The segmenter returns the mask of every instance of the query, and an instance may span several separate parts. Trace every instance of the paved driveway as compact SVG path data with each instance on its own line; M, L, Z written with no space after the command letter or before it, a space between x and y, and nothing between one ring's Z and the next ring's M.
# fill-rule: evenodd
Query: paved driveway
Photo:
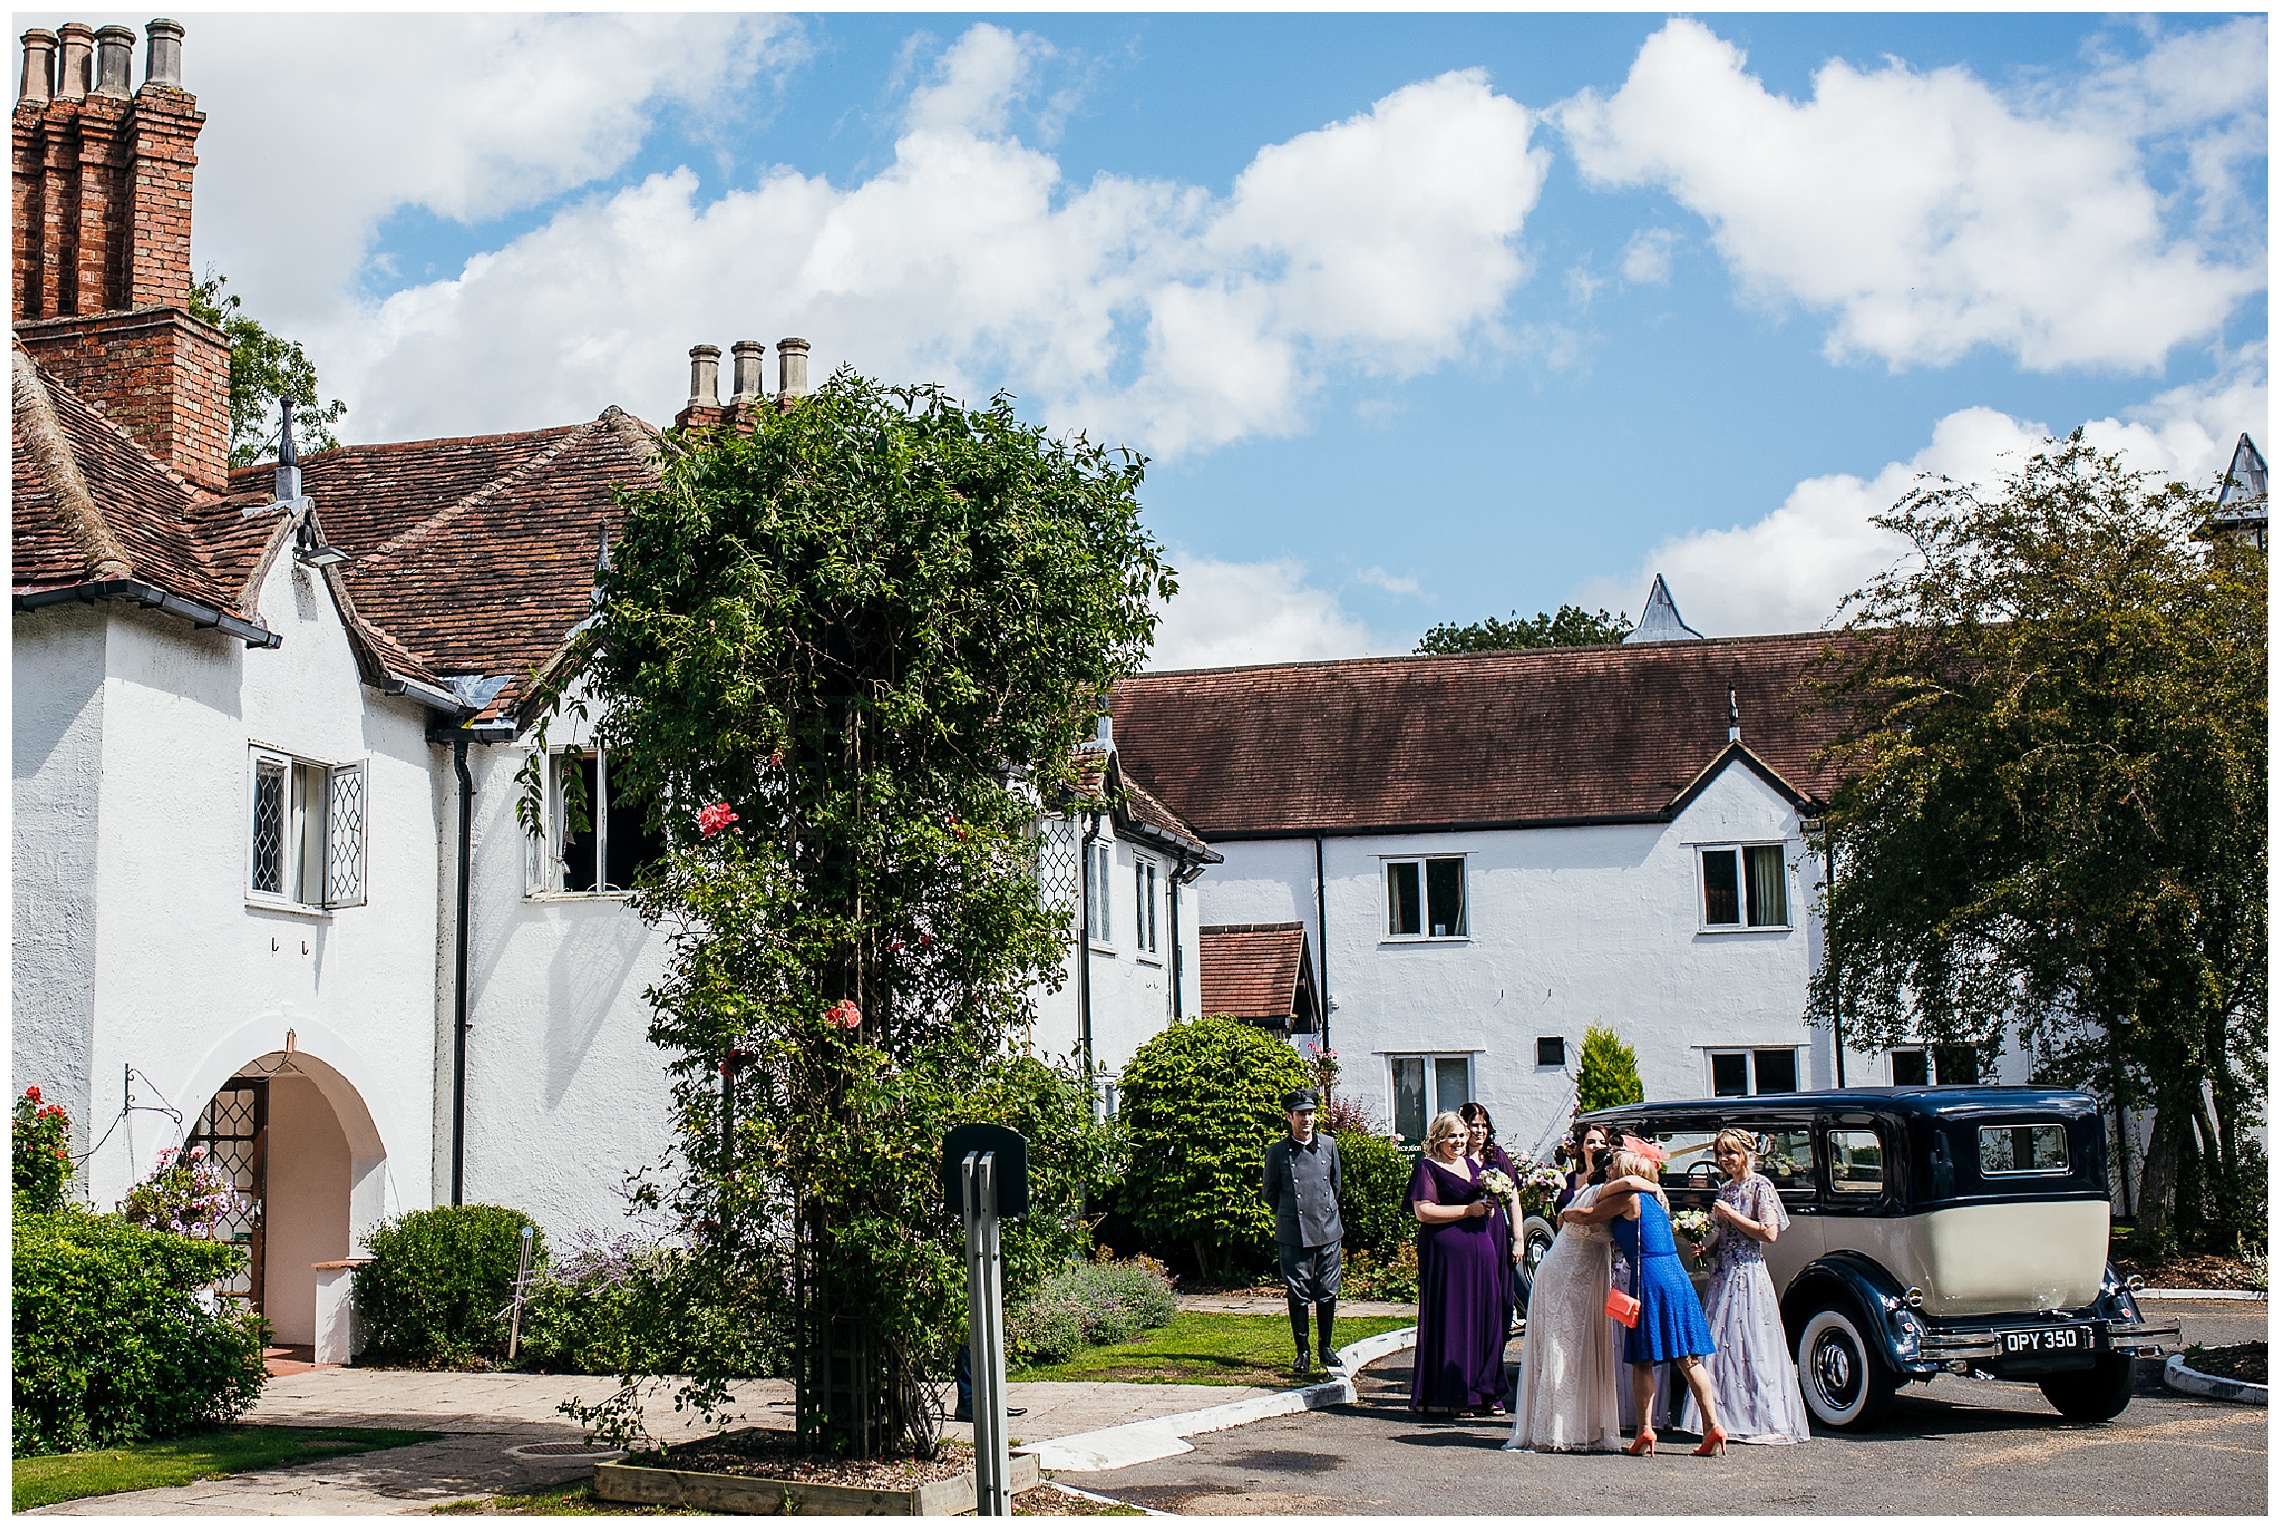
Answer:
M1501 1451L1507 1427L1484 1419L1449 1423L1420 1421L1405 1410L1410 1371L1398 1356L1366 1371L1359 1405L1259 1422L1231 1432L1195 1438L1193 1453L1114 1471L1069 1476L1073 1483L1146 1506L1192 1514L1858 1513L1939 1514L2192 1513L2265 1514L2268 1505L2266 1410L2175 1396L2159 1387L2157 1365L2140 1364L2139 1396L2117 1422L2090 1427L2064 1421L2033 1386L1949 1377L1901 1390L1885 1429L1864 1438L1832 1433L1792 1448L1736 1448L1725 1458L1530 1455ZM2217 1345L2263 1335L2263 1304L2165 1302L2157 1309L2184 1317L2187 1339Z

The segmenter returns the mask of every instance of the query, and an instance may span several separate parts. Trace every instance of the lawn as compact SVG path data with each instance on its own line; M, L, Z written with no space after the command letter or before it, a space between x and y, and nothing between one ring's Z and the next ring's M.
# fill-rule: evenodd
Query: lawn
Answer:
M1063 1364L1020 1367L1009 1372L1009 1381L1130 1381L1160 1383L1198 1383L1279 1388L1291 1385L1292 1332L1286 1316L1182 1312L1166 1326L1144 1333L1132 1343L1083 1349ZM1341 1345L1413 1324L1407 1317L1344 1318L1337 1323L1336 1337Z
M430 1441L441 1434L394 1429L304 1428L273 1426L236 1426L183 1438L133 1444L119 1448L14 1459L11 1504L14 1512L79 1498L185 1484L199 1480Z

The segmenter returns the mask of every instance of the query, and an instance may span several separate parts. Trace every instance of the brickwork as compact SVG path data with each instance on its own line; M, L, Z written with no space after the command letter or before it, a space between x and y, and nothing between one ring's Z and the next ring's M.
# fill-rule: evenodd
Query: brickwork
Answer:
M193 484L216 493L227 490L229 442L229 345L220 331L177 308L151 308L138 311L18 322L15 337L48 373L103 409L107 416Z
M226 489L230 432L227 342L217 330L190 317L192 196L196 141L204 123L193 96L169 84L148 82L131 97L76 91L66 71L52 100L19 100L12 117L12 315L18 337L41 364L199 488Z

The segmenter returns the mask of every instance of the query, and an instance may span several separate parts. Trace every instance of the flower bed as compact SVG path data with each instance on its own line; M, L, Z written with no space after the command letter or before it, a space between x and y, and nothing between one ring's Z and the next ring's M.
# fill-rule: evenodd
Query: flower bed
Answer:
M2188 1350L2184 1356L2186 1365L2194 1371L2216 1378L2260 1385L2267 1384L2267 1343L2259 1341L2208 1349Z
M943 1442L932 1459L912 1453L864 1460L809 1452L789 1430L747 1428L597 1466L594 1493L607 1501L670 1505L749 1514L953 1515L972 1512L976 1500L971 1447ZM1017 1492L1036 1486L1041 1477L1034 1455L1014 1455L1008 1484Z

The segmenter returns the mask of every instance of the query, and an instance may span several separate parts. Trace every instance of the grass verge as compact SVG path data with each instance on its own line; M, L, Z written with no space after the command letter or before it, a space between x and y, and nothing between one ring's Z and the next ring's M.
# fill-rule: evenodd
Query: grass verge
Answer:
M398 1429L302 1428L276 1426L235 1426L182 1438L139 1443L118 1448L14 1459L11 1509L18 1511L81 1498L176 1485L309 1461L431 1441L441 1434Z
M1166 1326L1146 1332L1130 1343L1083 1349L1063 1364L1020 1367L1009 1372L1008 1381L1111 1381L1277 1387L1291 1386L1292 1336L1287 1317L1182 1311ZM1341 1345L1415 1323L1404 1317L1341 1318L1335 1334Z

